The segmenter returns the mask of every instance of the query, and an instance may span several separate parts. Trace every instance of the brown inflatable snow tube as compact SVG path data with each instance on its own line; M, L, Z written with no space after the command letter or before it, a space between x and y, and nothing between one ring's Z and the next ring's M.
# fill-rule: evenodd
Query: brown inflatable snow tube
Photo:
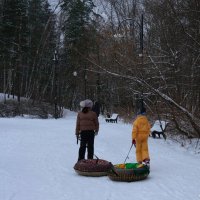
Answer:
M78 161L74 166L74 170L80 175L87 176L91 176L95 177L100 176L106 176L110 170L112 166L113 165L109 162L105 160L99 159L90 159L86 160L85 159Z

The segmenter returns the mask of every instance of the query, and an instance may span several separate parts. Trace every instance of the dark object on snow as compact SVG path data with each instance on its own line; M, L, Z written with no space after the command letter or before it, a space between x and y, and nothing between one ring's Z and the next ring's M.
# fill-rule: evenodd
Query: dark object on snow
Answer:
M168 122L157 120L156 120L152 128L151 129L151 136L154 138L156 138L156 135L158 135L159 139L161 134L166 141L166 137L165 133L164 133L168 124Z
M166 141L166 136L164 132L153 131L151 134L154 139L156 138L156 136L157 134L160 139L161 137L160 136L161 134Z
M92 111L96 113L97 115L97 117L99 117L100 111L100 106L99 102L95 102L92 108Z
M112 169L109 173L108 176L111 180L115 181L130 182L136 181L143 180L147 178L150 172L149 167L146 165L135 163L125 163L127 164L122 164L114 165Z
M79 175L88 176L92 176L96 177L101 176L106 176L111 169L113 165L109 162L105 160L99 159L90 159L86 160L84 159L79 161L74 165L75 172L76 171Z

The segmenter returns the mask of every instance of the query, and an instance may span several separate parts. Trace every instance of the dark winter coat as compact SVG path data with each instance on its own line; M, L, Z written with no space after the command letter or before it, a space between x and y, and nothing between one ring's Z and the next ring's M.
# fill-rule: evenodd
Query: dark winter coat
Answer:
M77 116L76 126L76 130L75 133L78 134L82 131L89 130L91 130L97 132L99 131L99 125L98 118L95 112L91 111L86 112L88 113L79 112Z

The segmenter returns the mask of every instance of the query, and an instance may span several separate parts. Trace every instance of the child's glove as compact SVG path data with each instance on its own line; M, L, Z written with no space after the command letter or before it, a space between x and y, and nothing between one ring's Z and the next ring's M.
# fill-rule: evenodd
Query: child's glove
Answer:
M76 135L77 143L78 145L78 140L80 140L80 134L74 134Z

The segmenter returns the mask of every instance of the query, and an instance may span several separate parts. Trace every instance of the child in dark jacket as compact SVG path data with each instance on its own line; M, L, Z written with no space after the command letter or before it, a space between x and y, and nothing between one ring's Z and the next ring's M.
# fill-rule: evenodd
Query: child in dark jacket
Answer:
M79 135L81 140L80 144L78 161L82 159L85 159L85 155L86 149L87 147L88 154L87 158L89 159L93 159L94 149L94 138L96 134L97 136L99 129L99 125L98 118L95 112L91 111L92 105L93 105L92 101L87 99L87 100L80 102L80 106L82 107L82 111L78 113L77 117L76 126L76 136L79 137Z

